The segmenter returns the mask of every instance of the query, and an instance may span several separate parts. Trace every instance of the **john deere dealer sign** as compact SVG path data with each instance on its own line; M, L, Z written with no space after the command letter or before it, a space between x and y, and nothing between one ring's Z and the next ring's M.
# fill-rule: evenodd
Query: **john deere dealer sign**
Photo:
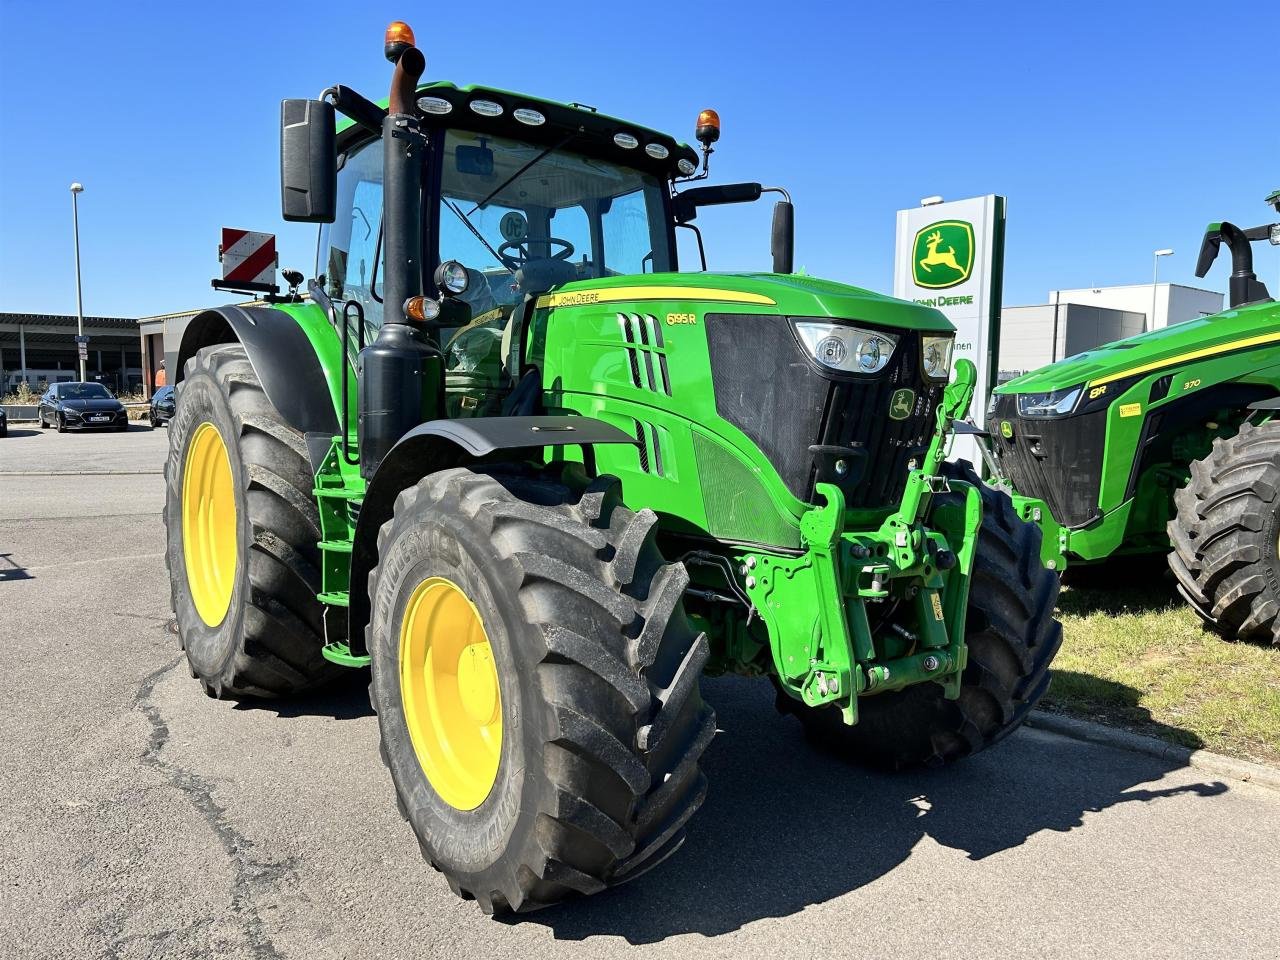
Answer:
M994 388L997 369L1005 220L1005 198L990 195L898 211L897 217L894 296L938 308L957 328L954 356L972 360L979 371L972 412L976 421L982 423L990 390ZM952 456L981 462L970 437L957 437Z

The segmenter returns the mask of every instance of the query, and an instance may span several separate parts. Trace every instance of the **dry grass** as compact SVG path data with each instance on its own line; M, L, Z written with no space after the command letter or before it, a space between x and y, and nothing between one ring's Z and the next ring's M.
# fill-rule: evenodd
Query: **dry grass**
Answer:
M1203 627L1198 617L1182 601L1161 565L1129 563L1073 585L1070 573L1060 598L1059 610L1064 629L1064 643L1055 664L1055 680L1044 706L1175 742L1261 762L1280 763L1280 647L1228 641Z

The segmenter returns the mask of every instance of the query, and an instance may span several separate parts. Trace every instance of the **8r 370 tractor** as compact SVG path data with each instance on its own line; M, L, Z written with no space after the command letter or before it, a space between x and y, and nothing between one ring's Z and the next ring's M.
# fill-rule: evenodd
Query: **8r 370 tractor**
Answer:
M952 326L935 310L792 273L792 206L786 198L775 207L772 274L677 273L675 235L707 205L757 200L761 184L698 186L720 129L712 110L698 117L703 156L668 136L595 111L494 89L419 82L426 62L399 22L386 35L395 77L385 107L340 86L281 107L284 219L321 223L319 262L308 300L202 312L183 329L169 368L180 372L167 473L167 532L174 609L191 670L212 697L284 695L320 686L346 668L370 665L383 752L400 805L429 861L486 911L526 910L630 880L677 850L706 789L698 763L716 728L699 692L701 674L735 672L772 679L780 702L819 743L852 759L894 767L949 762L994 743L1017 727L1046 689L1061 633L1053 616L1057 579L1040 565L1039 529L1017 518L1007 495L982 487L969 467L944 463L945 444L972 399L975 369L962 361L951 378Z
M1280 222L1244 229L1225 221L1208 225L1195 273L1205 277L1225 242L1232 256L1228 310L1096 348L1016 379L996 389L986 414L995 474L1011 489L1018 514L1043 524L1043 560L1051 570L1123 556L1166 553L1182 594L1208 623L1228 637L1280 642L1280 419L1280 307L1253 272L1252 242L1280 243ZM1266 199L1280 212L1280 190Z

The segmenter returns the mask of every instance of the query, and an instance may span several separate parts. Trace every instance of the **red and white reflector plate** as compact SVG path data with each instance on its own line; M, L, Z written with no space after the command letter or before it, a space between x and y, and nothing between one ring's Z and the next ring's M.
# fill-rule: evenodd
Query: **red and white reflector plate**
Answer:
M221 253L224 283L239 283L274 284L277 265L276 238L273 234L223 227Z

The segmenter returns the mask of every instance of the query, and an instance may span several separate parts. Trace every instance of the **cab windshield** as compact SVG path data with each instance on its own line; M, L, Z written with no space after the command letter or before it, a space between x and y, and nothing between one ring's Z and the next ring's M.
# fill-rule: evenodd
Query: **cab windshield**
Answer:
M539 293L572 280L675 270L670 223L665 206L667 185L659 177L574 151L573 136L541 146L507 138L447 129L438 150L440 193L434 210L424 212L429 226L435 224L439 261L456 260L468 267L471 283L463 298L471 303L473 318L489 318L497 308L503 316L527 293ZM354 300L363 307L369 340L381 324L384 269L382 216L383 184L382 142L374 139L347 154L338 174L338 214L333 224L321 227L317 272L324 275L326 295L339 304Z
M472 283L464 298L471 301L473 317L516 303L525 293L537 293L573 280L673 270L669 225L664 212L664 184L649 174L574 152L572 135L550 148L505 138L448 130L442 160L440 206L438 212L440 260L457 260L469 268Z

